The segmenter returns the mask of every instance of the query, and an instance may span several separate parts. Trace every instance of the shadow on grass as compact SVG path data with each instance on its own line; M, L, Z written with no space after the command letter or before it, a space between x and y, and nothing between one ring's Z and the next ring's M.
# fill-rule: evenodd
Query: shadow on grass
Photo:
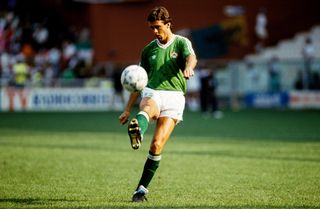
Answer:
M112 209L137 208L167 209L171 208L174 209L234 209L238 208L249 209L293 209L291 208L300 209L304 208L307 209L315 209L320 207L315 205L282 205L278 206L268 205L250 205L246 204L246 205L241 204L237 205L194 205L172 206L168 205L158 206L154 206L151 202L141 203L132 203L128 202L121 205L113 206L115 205L104 204L97 206L90 206L90 202L85 201L87 206L81 206L81 200L59 199L51 199L29 198L0 198L0 203L12 203L17 205L11 207L9 206L4 208L18 208L20 207L32 209L33 208L39 208L39 206L45 208L73 209L101 209L105 208ZM66 202L70 202L74 203L79 202L79 206L65 206ZM55 205L62 201L63 206Z
M39 144L19 143L14 143L6 141L4 142L0 141L0 145L2 146L13 147L35 148L55 149L59 149L78 150L91 150L100 151L113 150L114 152L115 148L114 147L97 145L93 145L71 144L64 144L66 145L58 144ZM121 150L116 150L118 151L122 151L127 152L128 150L128 148L124 148Z
M45 208L73 209L98 209L107 208L112 209L135 208L142 208L163 209L167 209L171 208L176 209L180 208L189 209L233 209L237 208L254 209L293 209L291 208L300 209L304 208L308 209L319 208L318 206L314 205L282 205L278 206L270 205L214 205L194 205L172 206L167 205L165 206L155 206L150 203L123 203L123 205L116 206L112 205L104 204L97 206L91 206L89 201L85 203L89 206L81 206L81 203L79 203L79 206L65 206L66 202L71 202L75 203L78 202L84 202L80 200L58 199L51 199L29 198L4 198L0 200L0 204L5 203L12 203L17 205L11 207L9 206L4 208L18 208L20 207L32 209L33 208L39 208L39 206ZM64 206L59 206L57 205L53 206L52 203L57 204L61 201Z
M245 110L237 112L226 111L223 118L218 120L212 118L208 119L204 119L200 113L186 111L184 115L185 120L175 130L173 135L184 136L197 136L227 138L237 139L272 140L293 142L320 142L319 134L320 135L319 123L320 111L315 110L311 111L267 110ZM6 134L11 134L11 132L28 131L32 133L43 132L47 132L51 134L67 132L76 133L82 132L93 133L126 133L127 129L126 125L120 125L118 119L120 112L26 112L12 113L0 112L0 132L4 129L11 130ZM147 133L152 133L152 124ZM136 109L131 115L138 111Z
M181 151L175 151L167 151L167 153L182 155L195 155L197 156L201 155L217 157L224 157L233 158L240 159L238 158L248 159L271 160L284 161L307 162L320 163L320 158L296 157L297 156L288 157L276 156L272 155L262 156L261 155L257 156L252 154L236 153L228 152L214 151L191 151L187 150ZM60 149L83 150L88 150L103 151L110 150L114 151L115 147L104 146L98 145L80 145L82 144L77 145L67 144L69 145L49 144L35 144L21 143L1 142L0 140L0 146L17 147L42 148L49 149L57 148ZM119 152L126 152L129 150L126 148L121 149L119 148L116 150Z
M241 153L242 154L236 153L227 152L211 151L190 151L186 150L184 151L167 151L168 153L177 154L180 156L183 155L201 155L219 157L224 157L240 159L249 159L268 160L287 161L303 162L307 162L320 163L320 158L296 157L297 156L287 157L283 157L271 155L264 156L251 154L247 154Z
M279 206L259 205L217 205L211 206L207 205L187 206L148 206L142 205L144 206L139 205L135 205L133 206L129 206L125 207L121 206L108 206L88 207L77 207L77 209L89 209L87 208L98 209L104 208L113 209L136 208L143 208L162 209L212 209L294 209L319 209L319 207L315 206ZM66 208L61 208L64 209L68 209Z
M296 157L297 156L288 157L284 157L276 156L272 155L262 156L261 155L257 156L253 154L235 153L230 152L212 151L191 151L187 150L181 151L175 151L167 151L167 153L176 154L180 156L185 155L193 155L200 156L204 155L207 156L220 157L224 157L240 159L240 158L245 159L271 160L284 161L307 162L320 163L320 158ZM66 145L52 144L35 144L21 143L1 142L0 140L0 146L17 147L40 148L51 149L55 148L59 149L82 150L88 150L103 151L110 150L115 151L115 147L96 145L74 145L70 144ZM129 150L126 148L121 149L119 148L116 150L119 152L126 152Z
M50 199L32 198L0 198L0 204L4 203L14 203L14 204L26 207L26 206L30 205L31 206L26 208L32 208L32 205L42 205L45 207L49 207L45 205L50 205L55 202L79 202L79 200L61 199ZM10 208L9 206L5 208ZM1 205L0 206L0 208L2 208ZM37 208L39 208L38 206Z
M17 203L32 204L38 202L59 202L63 201L70 202L78 202L79 200L62 199L49 199L33 198L0 198L0 202L8 202Z

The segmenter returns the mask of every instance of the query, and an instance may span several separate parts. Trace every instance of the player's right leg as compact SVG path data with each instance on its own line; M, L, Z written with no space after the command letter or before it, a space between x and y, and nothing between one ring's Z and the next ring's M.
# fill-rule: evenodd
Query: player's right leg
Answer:
M157 104L156 101L149 97L144 97L141 102L140 105L140 109L141 111L137 114L135 118L132 119L129 123L128 130L128 134L130 138L132 148L134 149L138 149L141 145L142 139L143 141L143 136L147 129L151 117L155 119L159 116L160 112Z
M146 131L148 127L149 121L149 115L144 111L140 111L136 116L136 117L132 119L129 123L128 130L128 134L130 138L132 148L134 149L138 149L141 145L141 143L143 140L143 136Z
M131 147L134 149L138 149L141 145L142 139L143 141L143 136L141 132L141 128L137 119L135 118L134 118L129 122L128 129L128 133L131 143Z

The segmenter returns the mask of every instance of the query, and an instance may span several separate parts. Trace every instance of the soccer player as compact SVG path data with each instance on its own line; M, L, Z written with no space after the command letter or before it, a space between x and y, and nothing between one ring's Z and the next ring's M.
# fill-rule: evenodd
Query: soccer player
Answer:
M147 17L147 21L150 28L156 39L150 42L142 51L140 64L148 73L148 82L147 87L140 92L135 92L131 93L124 111L119 117L120 124L124 124L128 121L131 110L140 94L142 98L139 106L140 110L137 114L129 123L128 128L128 132L132 148L137 150L140 146L142 141L150 120L156 120L156 127L149 150L149 154L145 163L141 178L135 191L132 198L132 202L141 202L146 200L147 188L159 166L163 149L177 123L181 121L185 104L186 80L193 76L197 60L190 41L186 38L172 33L172 20L166 8L161 6L153 9Z

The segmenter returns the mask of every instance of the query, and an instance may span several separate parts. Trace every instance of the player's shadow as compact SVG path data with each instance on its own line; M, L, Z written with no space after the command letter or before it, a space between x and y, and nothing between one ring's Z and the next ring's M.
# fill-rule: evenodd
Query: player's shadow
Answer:
M291 162L300 162L315 163L319 163L320 161L320 157L305 157L291 156L285 157L281 156L269 155L261 156L263 155L257 155L253 153L248 154L244 153L238 153L236 152L234 153L226 151L217 151L213 150L211 151L193 150L195 151L186 150L180 151L182 150L168 150L170 151L166 151L171 154L175 154L181 156L186 155L205 156L218 157L222 157L238 159L248 159L267 160L271 160Z
M0 203L14 203L14 204L27 206L28 205L47 205L54 202L78 202L82 200L78 200L62 199L50 199L32 198L0 198ZM0 207L1 209L1 204Z
M153 204L149 204L148 202L144 203L140 203L124 202L117 206L106 204L91 207L85 206L80 206L84 201L88 204L87 200L83 200L57 199L52 199L30 198L0 198L0 208L4 208L1 206L4 203L16 204L17 207L30 208L38 208L42 206L46 208L72 209L102 209L106 208L111 209L137 208L141 208L164 209L171 209L169 208L176 209L232 209L236 208L257 209L279 209L288 208L288 205L275 206L271 205L194 205L172 206L168 205L160 206L154 206ZM293 205L289 208L301 209L303 208L308 209L315 208L315 205ZM58 206L59 202L61 202L65 205L68 204L65 202L72 202L72 204L77 204L77 206L62 206Z

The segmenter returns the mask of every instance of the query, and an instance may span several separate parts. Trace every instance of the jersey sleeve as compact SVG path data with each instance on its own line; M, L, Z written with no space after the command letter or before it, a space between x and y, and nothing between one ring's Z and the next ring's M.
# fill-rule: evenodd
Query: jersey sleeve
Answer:
M182 37L181 42L182 51L183 57L186 57L190 55L191 53L191 55L195 55L195 53L193 49L192 44L190 40L184 37Z

